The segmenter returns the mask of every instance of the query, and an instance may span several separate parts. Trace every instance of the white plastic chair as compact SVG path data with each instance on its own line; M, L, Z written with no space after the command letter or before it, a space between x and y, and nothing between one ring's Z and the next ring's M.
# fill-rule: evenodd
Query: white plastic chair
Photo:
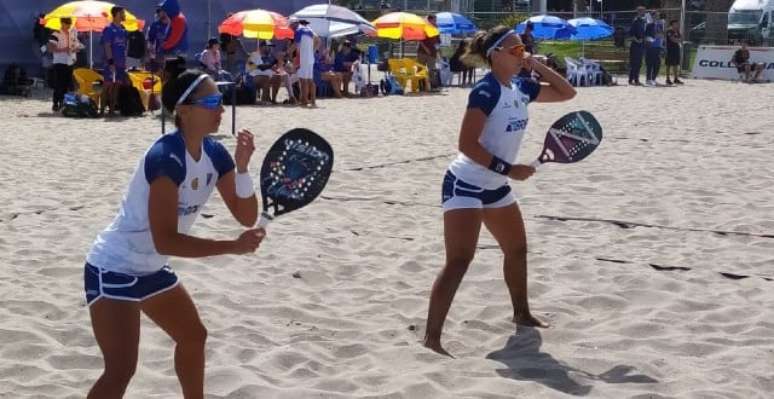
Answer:
M582 63L586 80L588 86L593 86L597 85L597 82L601 82L603 74L600 67L599 63L589 60L582 59Z
M569 57L565 57L566 71L566 77L570 83L574 86L583 86L586 80L583 72L581 67L576 60Z

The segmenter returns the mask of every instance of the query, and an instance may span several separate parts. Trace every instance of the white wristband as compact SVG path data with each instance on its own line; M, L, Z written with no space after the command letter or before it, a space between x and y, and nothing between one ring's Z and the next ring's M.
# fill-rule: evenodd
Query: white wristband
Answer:
M253 182L249 172L243 173L236 173L236 195L240 198L246 199L252 197L255 193Z

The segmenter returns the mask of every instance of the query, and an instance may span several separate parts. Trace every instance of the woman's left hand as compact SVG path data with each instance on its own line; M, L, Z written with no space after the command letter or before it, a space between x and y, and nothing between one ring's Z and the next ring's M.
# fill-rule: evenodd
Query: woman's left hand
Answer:
M249 131L245 129L239 131L237 137L237 144L234 157L238 174L247 172L248 165L251 157L255 149L254 142L254 135Z

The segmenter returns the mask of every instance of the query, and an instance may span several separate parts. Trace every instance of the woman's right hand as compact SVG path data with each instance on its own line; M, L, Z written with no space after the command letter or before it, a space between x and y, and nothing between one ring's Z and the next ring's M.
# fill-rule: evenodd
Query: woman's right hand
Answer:
M260 245L266 234L266 231L262 228L255 229L251 229L244 231L234 242L233 254L247 254L255 252Z
M516 180L523 181L527 179L535 173L535 169L531 166L518 164L517 165L513 165L508 175L512 179Z

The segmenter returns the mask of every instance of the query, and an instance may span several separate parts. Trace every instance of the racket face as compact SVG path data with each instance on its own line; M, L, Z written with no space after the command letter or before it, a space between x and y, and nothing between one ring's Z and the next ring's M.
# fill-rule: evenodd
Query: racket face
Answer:
M323 190L331 173L334 159L332 147L322 137L307 129L293 129L282 136L272 145L263 161L260 177L260 182L263 206L264 211L275 217L300 208L312 202Z
M543 151L539 159L542 162L573 163L582 160L592 153L600 145L602 138L602 129L599 123L593 115L585 111L577 111L564 116L553 124L546 135Z

